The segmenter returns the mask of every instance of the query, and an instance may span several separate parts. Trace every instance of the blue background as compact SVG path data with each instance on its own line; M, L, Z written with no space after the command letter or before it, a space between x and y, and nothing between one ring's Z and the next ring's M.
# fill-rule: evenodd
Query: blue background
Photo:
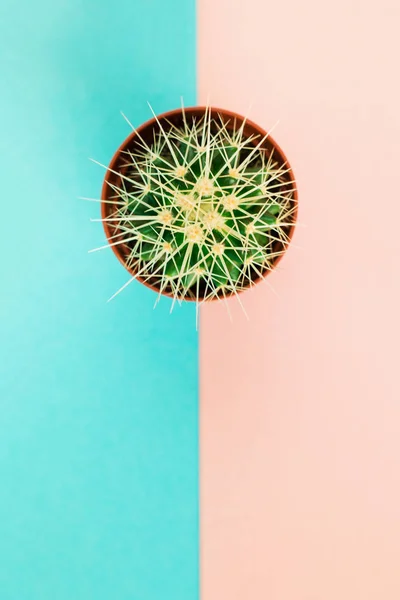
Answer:
M195 0L123 0L117 3L104 1L48 0L13 2L3 0L0 19L2 89L0 97L1 139L1 320L0 491L0 600L190 600L198 598L198 372L194 306L187 305L169 314L170 300L164 300L153 312L154 294L135 282L109 304L105 302L129 277L110 250L88 255L87 250L105 242L101 225L88 222L99 214L99 205L78 200L77 196L99 196L104 170L88 161L89 156L106 163L130 130L118 112L122 109L136 126L151 116L146 103L148 99L158 113L178 106L182 95L187 105L195 104Z

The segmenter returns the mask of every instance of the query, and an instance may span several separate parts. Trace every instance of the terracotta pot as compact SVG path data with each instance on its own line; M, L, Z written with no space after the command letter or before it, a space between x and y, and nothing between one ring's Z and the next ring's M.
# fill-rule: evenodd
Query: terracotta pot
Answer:
M101 213L103 219L109 217L113 209L113 205L103 201L110 199L113 193L109 184L118 185L122 178L116 173L123 173L124 169L122 152L128 150L135 154L135 149L139 148L139 136L148 143L152 143L154 130L158 131L159 127L155 117L140 126L128 136L115 153L110 163L104 179L101 197ZM237 130L243 123L244 117L230 111L211 107L211 117L221 118L229 131ZM181 108L161 114L157 117L166 132L172 125L179 126L183 121ZM297 217L297 204L298 196L293 173L291 169L287 175L287 185L293 188L293 223L287 229L288 238L291 239L294 231L294 227ZM284 153L274 140L269 135L261 147L269 153L274 150L274 157L289 168L289 163ZM136 276L135 267L127 267L125 259L129 247L122 243L111 247L118 259L132 275ZM257 142L267 134L261 127L246 119L244 130L244 136L259 135ZM200 117L204 115L206 107L190 107L184 109L186 118L194 116ZM112 242L111 238L116 235L118 228L112 223L103 221L104 230L108 241ZM146 281L138 275L137 280L158 293L161 291L150 280ZM252 282L252 286L260 281L272 271L266 267L262 276L256 276ZM274 269L283 256L279 255L272 264ZM173 297L172 293L163 290L162 295ZM282 243L276 242L276 251L283 247ZM194 297L188 297L184 300L195 301ZM206 301L218 299L215 295Z

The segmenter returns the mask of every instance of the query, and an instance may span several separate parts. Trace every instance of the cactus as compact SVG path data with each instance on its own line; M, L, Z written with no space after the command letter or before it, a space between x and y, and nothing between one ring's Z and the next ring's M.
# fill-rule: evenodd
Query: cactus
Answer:
M290 167L274 156L274 150L263 149L265 139L253 134L249 136L244 133L245 120L239 126L206 109L201 117L187 116L183 108L180 125L158 120L150 144L139 135L139 146L122 151L124 159L114 182L107 181L113 191L105 201L109 204L105 220L115 233L109 241L110 246L123 244L125 265L142 281L151 283L162 293L171 295L175 300L194 300L201 301L237 295L271 270L288 245L296 214L293 179L288 176Z

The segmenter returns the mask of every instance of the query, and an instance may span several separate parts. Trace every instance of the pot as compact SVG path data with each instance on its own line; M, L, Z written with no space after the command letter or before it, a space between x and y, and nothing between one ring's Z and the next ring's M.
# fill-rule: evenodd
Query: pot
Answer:
M112 215L113 205L108 202L113 196L113 191L110 184L118 186L122 179L120 174L124 174L124 153L129 150L133 154L140 148L140 139L149 144L153 141L153 133L159 130L158 120L166 132L173 126L179 126L183 124L183 118L182 109L176 109L162 114L144 123L130 134L116 151L110 163L103 182L101 197L101 212L105 234L110 245L118 234L118 226L104 220ZM297 206L298 196L294 177L287 158L276 142L269 135L260 147L270 154L273 150L274 160L290 169L286 176L285 187L292 190L293 211L292 212L293 222L287 227L286 234L289 240L292 238L297 217ZM225 124L228 131L235 131L246 121L243 129L244 137L257 136L258 140L253 142L255 146L260 139L265 137L266 133L263 129L253 122L231 111L211 107L211 117L221 120ZM160 289L150 280L137 276L135 265L128 266L125 258L129 252L129 248L123 243L111 246L117 258L128 271L133 276L140 282L160 294ZM194 117L203 117L207 107L190 107L183 109L187 121ZM260 282L271 272L271 268L265 268L262 275L257 275L248 286L240 291L240 293ZM279 254L271 266L275 268L283 255ZM280 242L276 242L276 250L279 251L284 245ZM172 292L162 291L165 296L174 297ZM196 301L196 297L188 296L183 300ZM219 299L218 294L206 300L209 301ZM232 295L236 292L227 292L224 296ZM200 295L199 300L205 299Z

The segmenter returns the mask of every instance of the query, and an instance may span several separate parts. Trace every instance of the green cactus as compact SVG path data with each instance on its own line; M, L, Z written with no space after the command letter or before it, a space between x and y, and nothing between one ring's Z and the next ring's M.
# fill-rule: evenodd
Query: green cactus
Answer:
M244 123L237 128L222 119L213 118L210 110L206 109L202 117L186 117L184 110L181 126L159 122L151 144L141 138L139 150L125 150L123 167L119 168L117 184L109 183L114 193L106 201L112 205L105 220L115 227L115 241L111 240L110 245L124 243L126 265L135 271L136 276L155 285L160 293L168 293L179 301L187 299L204 300L227 297L252 286L253 282L271 269L279 256L284 253L289 242L289 231L295 220L294 185L288 175L289 167L275 159L273 151L269 152L262 148L264 139L244 135Z

